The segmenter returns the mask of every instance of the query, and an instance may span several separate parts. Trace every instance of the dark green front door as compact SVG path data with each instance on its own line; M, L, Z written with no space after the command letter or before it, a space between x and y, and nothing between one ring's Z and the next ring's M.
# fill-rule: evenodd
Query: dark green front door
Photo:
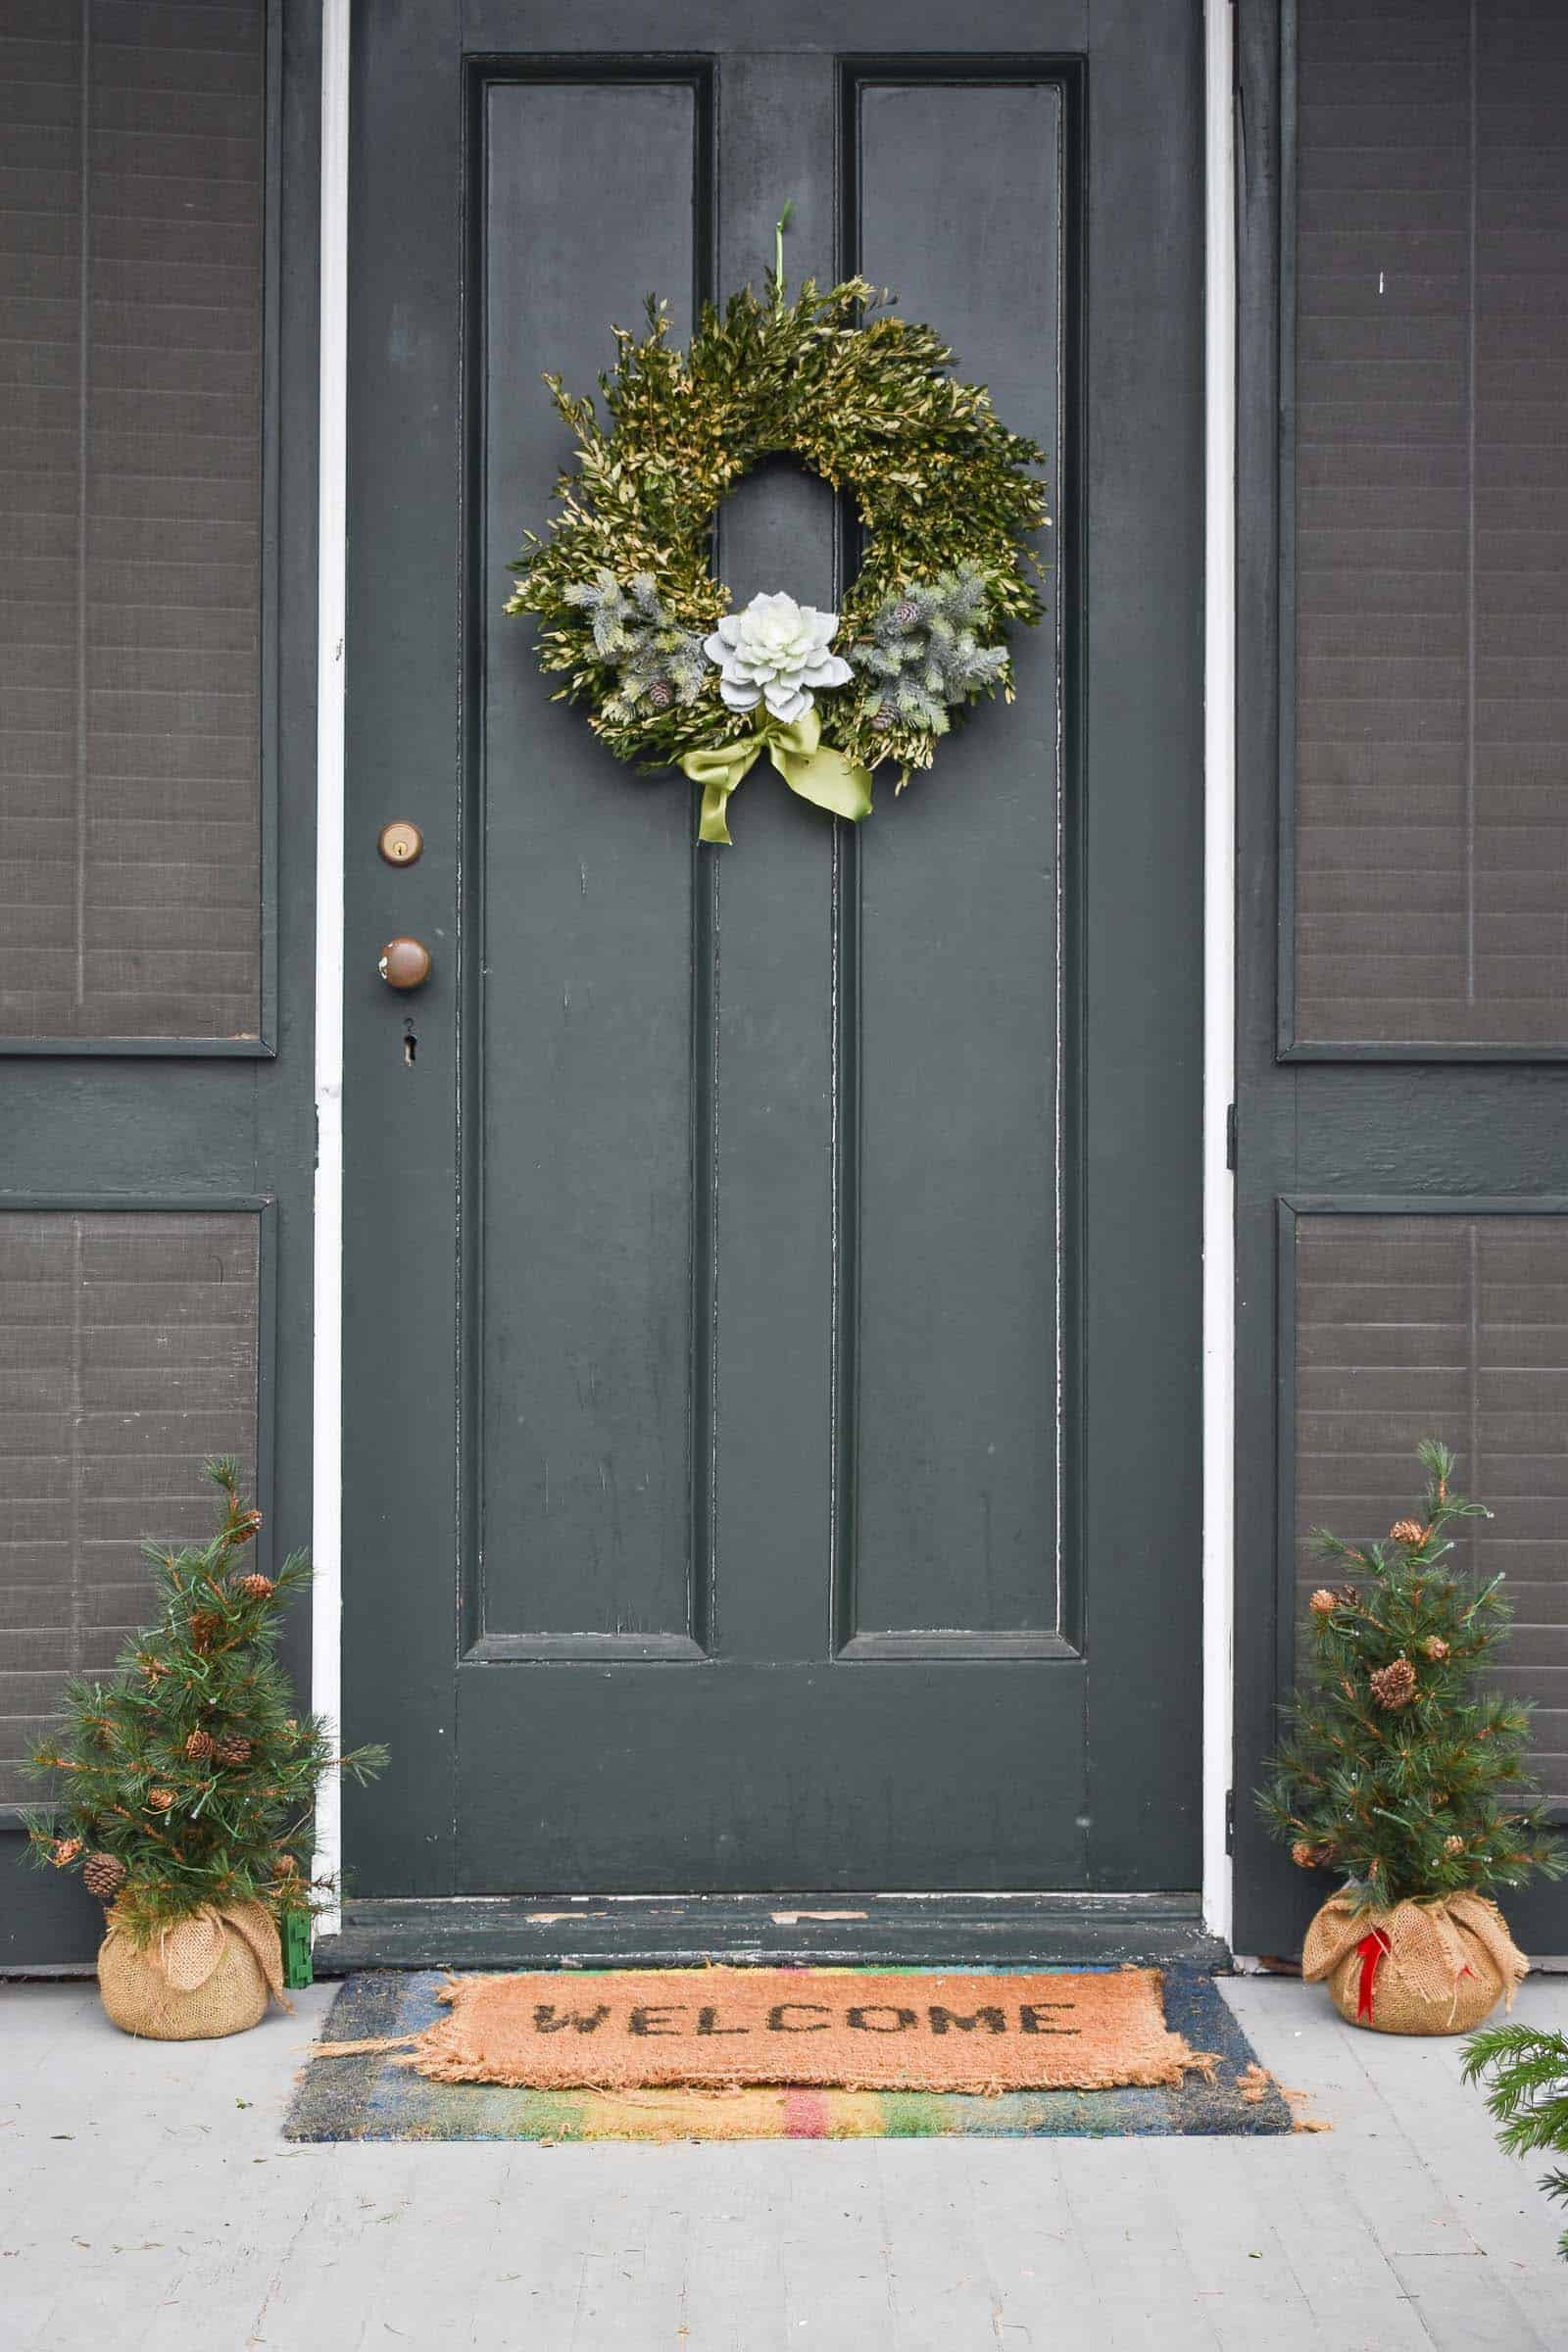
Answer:
M347 1811L349 1885L360 1895L601 1890L1177 1888L1198 1884L1200 479L1200 10L1191 5L802 0L783 13L673 0L543 11L507 0L377 0L355 20L351 317L345 1564L345 1724L391 1740L394 1770ZM536 673L527 624L502 617L507 566L568 453L539 372L586 387L652 287L684 331L696 300L760 277L787 198L791 276L862 270L943 330L1004 416L1051 455L1051 621L1017 648L1018 702L985 707L925 777L853 832L755 773L733 805L733 850L697 848L692 787L619 767ZM852 551L829 492L782 461L752 479L721 515L717 561L738 601L771 587L831 608ZM377 950L396 932L430 946L431 982L401 998L376 978ZM423 828L423 858L395 871L374 845L393 816Z

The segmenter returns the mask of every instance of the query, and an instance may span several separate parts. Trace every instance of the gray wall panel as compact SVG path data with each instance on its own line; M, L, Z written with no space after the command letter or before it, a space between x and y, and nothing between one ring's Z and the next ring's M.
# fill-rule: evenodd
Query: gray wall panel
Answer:
M261 748L266 6L132 9L92 0L72 7L21 0L0 26L0 390L9 427L0 464L7 576L0 586L0 1035L41 1040L173 1039L256 1040L261 1031Z
M261 1274L258 1214L21 1209L0 1211L0 1804L36 1800L40 1791L19 1769L25 1747L45 1729L66 1677L109 1671L125 1638L147 1620L151 1589L140 1543L203 1541L211 1526L212 1502L198 1472L204 1456L237 1454L250 1489L257 1474Z
M1428 0L1421 9L1299 0L1296 223L1296 423L1295 1038L1303 1043L1568 1046L1568 333L1564 306L1568 221L1568 43L1555 0L1498 10L1461 0Z
M1568 1557L1562 1531L1568 1520L1568 1216L1307 1214L1295 1220L1295 1402L1298 1640L1306 1597L1326 1575L1307 1539L1317 1525L1356 1542L1382 1536L1419 1500L1421 1475L1412 1455L1418 1439L1435 1436L1454 1447L1460 1490L1491 1505L1495 1517L1461 1534L1456 1554L1473 1574L1504 1576L1517 1619L1497 1680L1536 1702L1536 1761L1549 1795L1568 1806Z

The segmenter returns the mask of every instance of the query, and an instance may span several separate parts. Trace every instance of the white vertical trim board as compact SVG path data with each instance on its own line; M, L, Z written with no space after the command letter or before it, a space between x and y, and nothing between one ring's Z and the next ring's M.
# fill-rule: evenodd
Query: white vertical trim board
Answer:
M350 0L322 0L322 31L318 432L318 666L315 1083L318 1143L314 1197L314 1367L312 1704L336 1737L341 1708L342 1330L344 863L344 643L346 607L347 261ZM314 1876L336 1881L342 1864L339 1777L328 1774L317 1801ZM336 1933L341 1916L335 1885L331 1900L317 1922L321 1932Z
M1205 0L1205 677L1204 759L1205 780L1203 1193L1203 1917L1208 1930L1230 1943L1233 1915L1231 1859L1227 1851L1227 1800L1233 1770L1235 1376L1235 1182L1228 1164L1228 1124L1235 1092L1236 494L1236 261L1232 0Z

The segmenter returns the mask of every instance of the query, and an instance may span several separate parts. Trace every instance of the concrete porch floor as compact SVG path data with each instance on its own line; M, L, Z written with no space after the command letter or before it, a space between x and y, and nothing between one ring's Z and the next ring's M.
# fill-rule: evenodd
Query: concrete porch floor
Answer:
M1568 2267L1554 2258L1560 2217L1534 2186L1538 2166L1502 2158L1479 2095L1458 2083L1459 2042L1400 2040L1343 2028L1320 1990L1283 1980L1238 1980L1223 1985L1264 2064L1334 2125L1332 2132L1248 2140L786 2142L712 2147L349 2144L290 2147L278 2136L294 2075L332 1993L322 1984L252 2034L195 2046L128 2042L105 2023L90 1983L0 1986L0 2343L7 2352L226 2352L483 2347L503 2352L1186 2352L1189 2346L1235 2352L1558 2352L1568 2340ZM1536 1978L1524 1988L1515 2014L1559 2027L1568 2021L1568 1979Z

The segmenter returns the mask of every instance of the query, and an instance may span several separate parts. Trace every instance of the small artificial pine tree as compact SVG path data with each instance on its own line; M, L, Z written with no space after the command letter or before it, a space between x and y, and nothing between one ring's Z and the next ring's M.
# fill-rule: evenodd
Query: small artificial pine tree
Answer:
M1268 1825L1301 1868L1331 1868L1345 1875L1356 1907L1387 1911L1398 1903L1520 1885L1534 1871L1559 1877L1568 1866L1524 1764L1532 1710L1522 1701L1477 1688L1482 1665L1506 1633L1510 1615L1498 1577L1482 1586L1447 1563L1453 1547L1443 1532L1454 1520L1491 1517L1489 1510L1450 1493L1453 1456L1430 1440L1417 1449L1429 1476L1423 1515L1396 1523L1387 1542L1356 1547L1318 1530L1315 1547L1354 1579L1315 1591L1310 1600L1313 1652L1309 1673L1287 1711L1289 1730L1269 1767L1271 1779L1257 1800Z
M382 1769L387 1751L372 1745L336 1757L321 1719L296 1713L292 1689L274 1654L282 1610L312 1580L305 1556L292 1555L273 1579L245 1564L263 1519L239 1494L237 1465L224 1458L204 1466L220 1496L219 1528L209 1544L176 1552L149 1544L143 1549L155 1572L162 1619L127 1645L109 1684L77 1679L67 1687L63 1725L33 1749L32 1770L59 1788L57 1814L29 1816L27 1828L34 1859L59 1868L79 1867L90 1891L116 1904L116 1919L138 1944L204 1908L259 1898L280 1919L315 1909L319 1888L302 1870L295 1850L309 1837L317 1788L325 1772L339 1767L362 1783Z
M1465 2045L1462 2076L1467 2082L1488 2078L1487 2106L1500 2126L1499 2143L1509 2154L1522 2155L1546 2151L1568 2154L1568 2034L1521 2025L1504 2025L1476 2033ZM1550 2198L1568 2204L1568 2170L1557 2167L1543 2176L1540 2185ZM1559 2254L1568 2261L1568 2231L1565 2228L1558 2240Z

